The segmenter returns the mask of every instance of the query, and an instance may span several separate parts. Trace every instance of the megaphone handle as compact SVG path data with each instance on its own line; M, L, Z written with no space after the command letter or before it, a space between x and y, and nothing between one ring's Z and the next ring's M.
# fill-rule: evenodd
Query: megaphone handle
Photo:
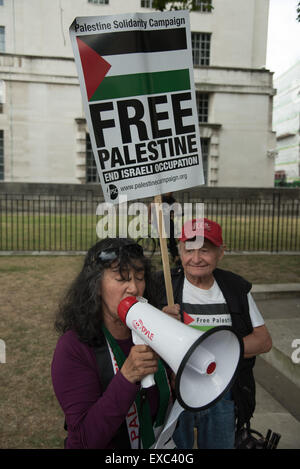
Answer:
M148 388L155 385L154 375L152 374L150 374L146 376L141 380L141 387L144 388Z
M152 374L150 374L146 376L141 380L141 387L143 388L147 388L155 385L154 375ZM132 335L133 343L136 345L148 345L133 331L132 330Z

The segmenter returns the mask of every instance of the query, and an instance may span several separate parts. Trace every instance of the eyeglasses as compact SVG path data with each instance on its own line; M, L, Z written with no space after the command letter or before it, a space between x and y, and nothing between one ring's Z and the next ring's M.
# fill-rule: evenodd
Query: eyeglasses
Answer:
M105 249L103 250L97 255L96 256L95 260L103 262L111 262L119 258L124 254L129 256L138 257L142 257L143 255L143 248L139 244L133 243L134 244L129 244L118 247L114 247Z

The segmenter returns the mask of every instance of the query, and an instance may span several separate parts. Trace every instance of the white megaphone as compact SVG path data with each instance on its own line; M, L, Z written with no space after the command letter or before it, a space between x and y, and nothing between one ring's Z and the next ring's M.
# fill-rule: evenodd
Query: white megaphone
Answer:
M233 384L243 352L243 342L229 326L221 326L203 332L184 324L140 299L131 296L122 300L118 307L118 314L120 318L143 342L151 347L170 367L176 375L175 390L178 401L185 409L195 411L209 407L219 400ZM151 379L148 384L141 386L146 387L155 383Z

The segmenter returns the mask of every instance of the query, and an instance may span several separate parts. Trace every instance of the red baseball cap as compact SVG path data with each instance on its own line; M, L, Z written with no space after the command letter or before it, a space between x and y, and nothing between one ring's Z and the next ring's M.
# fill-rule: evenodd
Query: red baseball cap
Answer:
M197 236L201 236L210 241L217 246L221 246L223 243L222 234L222 230L221 226L217 223L213 221L206 218L199 219L193 219L186 222L183 226L181 236L179 237L179 241L185 242Z

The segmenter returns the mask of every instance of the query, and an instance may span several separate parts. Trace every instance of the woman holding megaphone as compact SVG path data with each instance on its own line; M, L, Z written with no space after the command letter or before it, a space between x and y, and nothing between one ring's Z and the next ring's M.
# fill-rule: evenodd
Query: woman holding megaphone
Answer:
M97 243L88 251L82 269L68 291L60 307L55 324L57 331L61 334L55 350L51 368L54 391L65 416L65 427L68 433L65 443L65 448L77 449L82 448L106 448L119 449L152 447L167 417L172 399L167 373L162 362L148 345L133 345L131 331L119 318L117 310L120 301L128 296L144 296L151 304L151 286L150 267L141 247L130 239L111 239L107 238ZM155 373L155 385L147 389L147 394L141 387L140 382L146 375Z

